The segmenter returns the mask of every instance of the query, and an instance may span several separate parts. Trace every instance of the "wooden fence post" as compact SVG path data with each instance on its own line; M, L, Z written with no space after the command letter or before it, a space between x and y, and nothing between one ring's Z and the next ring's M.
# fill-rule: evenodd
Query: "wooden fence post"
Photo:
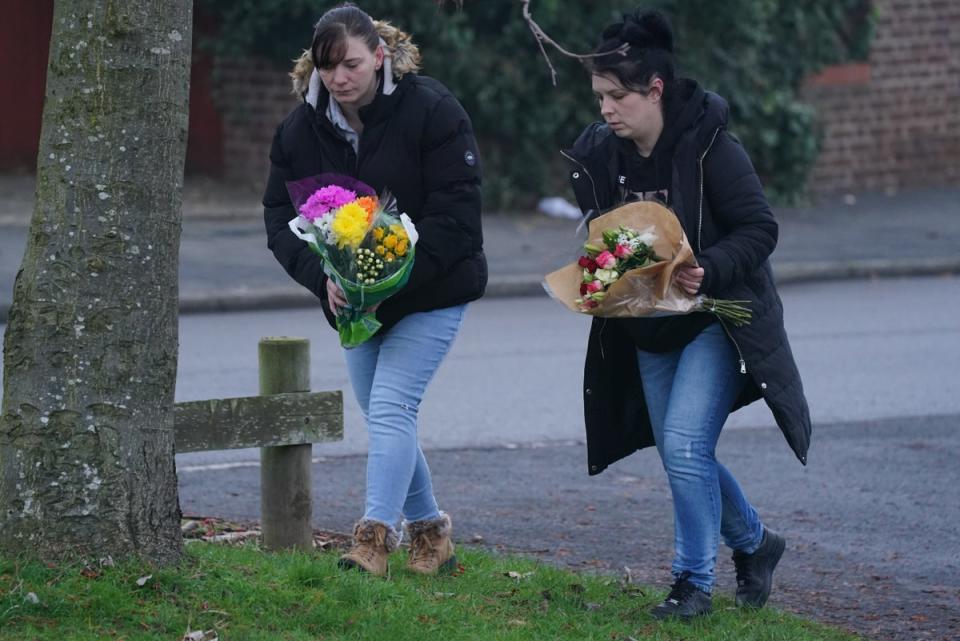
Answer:
M265 550L295 549L313 550L312 521L312 488L311 475L312 445L308 444L267 447L261 447L261 501L262 545ZM259 386L261 395L310 391L310 372L309 341L304 338L282 337L267 337L259 341Z

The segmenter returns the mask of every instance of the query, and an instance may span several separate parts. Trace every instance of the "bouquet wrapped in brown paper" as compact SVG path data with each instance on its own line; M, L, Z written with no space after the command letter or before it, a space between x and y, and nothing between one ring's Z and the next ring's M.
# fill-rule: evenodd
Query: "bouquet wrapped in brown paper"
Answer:
M589 237L584 246L585 254L576 262L547 275L544 284L549 294L574 311L602 317L638 317L683 314L698 311L709 312L737 326L749 323L751 314L746 301L717 300L703 296L691 296L673 282L674 271L681 265L697 265L692 249L675 214L662 205L651 202L637 202L624 205L592 220L589 224Z

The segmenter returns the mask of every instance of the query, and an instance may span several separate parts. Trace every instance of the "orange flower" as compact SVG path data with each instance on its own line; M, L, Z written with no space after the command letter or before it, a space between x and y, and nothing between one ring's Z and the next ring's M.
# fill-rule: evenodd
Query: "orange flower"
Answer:
M371 222L374 214L378 206L377 198L366 196L357 199L356 203L367 212L368 222Z

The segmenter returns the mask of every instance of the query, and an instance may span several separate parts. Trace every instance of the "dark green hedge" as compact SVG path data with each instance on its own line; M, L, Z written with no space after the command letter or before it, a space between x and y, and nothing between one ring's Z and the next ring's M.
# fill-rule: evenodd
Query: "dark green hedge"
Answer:
M585 124L598 117L588 78L579 62L551 51L551 58L560 76L555 88L535 41L522 18L520 0L465 0L462 11L449 2L442 9L432 0L361 0L358 4L374 17L386 19L413 33L424 54L424 73L437 77L456 93L474 120L485 165L485 192L489 208L528 206L543 194L565 193L565 174L558 150L570 144ZM726 0L655 0L644 5L663 9L673 20L681 75L692 76L730 100L733 130L745 144L771 196L783 200L799 195L819 149L813 111L798 100L797 90L803 78L830 63L866 57L873 24L871 0ZM310 43L313 22L332 4L303 0L196 0L200 12L215 19L219 36L204 44L223 56L263 56L284 66ZM571 51L587 52L595 45L601 29L635 4L609 0L533 0L531 7L535 19L548 34Z

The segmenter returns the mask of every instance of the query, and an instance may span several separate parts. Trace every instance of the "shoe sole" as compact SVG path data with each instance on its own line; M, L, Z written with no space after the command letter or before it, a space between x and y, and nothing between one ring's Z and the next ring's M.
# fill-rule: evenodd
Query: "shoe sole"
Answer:
M358 563L349 559L339 559L337 564L339 569L343 571L348 571L355 570L363 574L368 574L371 576L377 576L386 577L387 573L381 574L383 575L374 574Z
M650 612L652 618L658 621L672 621L670 620L680 621L685 623L689 623L703 617L709 616L712 612L711 610L692 615L664 614L656 613L654 610Z
M785 551L786 543L784 538L780 537L777 545L771 554L773 561L770 573L770 578L769 582L757 603L744 600L736 599L737 605L739 607L761 609L766 603L773 588L773 573L777 566Z

